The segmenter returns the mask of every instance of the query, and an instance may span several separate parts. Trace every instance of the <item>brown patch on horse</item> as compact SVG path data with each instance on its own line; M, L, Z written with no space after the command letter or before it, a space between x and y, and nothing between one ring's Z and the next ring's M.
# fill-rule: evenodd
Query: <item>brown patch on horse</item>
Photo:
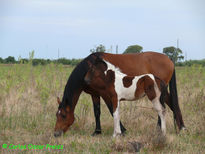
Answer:
M105 101L110 110L111 114L112 113L116 110L117 106L117 95L115 91L114 85L115 77L115 72L111 70L108 70L105 75L104 70L107 66L105 68L104 64L100 63L102 64L98 64L98 66L93 66L87 73L85 78L88 79L90 79L90 83L88 85L91 91L97 93L97 95L100 95Z
M136 86L137 86L135 93L135 97L138 98L144 94L145 93L144 86L145 82L144 84L144 77L143 77L139 79Z
M146 75L147 76L144 76L145 83L144 87L146 95L148 96L149 100L153 100L156 96L156 95L154 87L154 82L150 77Z
M123 78L123 83L124 87L128 88L129 87L132 85L132 80L135 78L130 76L126 76L124 77Z
M102 79L100 80L103 82L100 82L90 85L92 87L97 87L97 85L102 85L105 87L102 89L98 89L98 91L100 95L105 101L108 107L112 107L110 109L110 111L112 115L115 111L117 107L118 100L117 99L117 94L115 90L114 84L115 80L115 72L111 70L108 70L106 74L107 75L97 77Z
M154 88L154 81L147 75L143 77L138 80L137 84L137 88L135 94L136 97L142 96L144 93L148 96L149 100L153 100L156 96L156 94Z
M111 83L112 81L114 86L115 76L115 72L111 70L108 70L105 77L106 83Z
M114 84L115 80L115 72L111 70L108 70L105 76L106 89L104 94L103 97L104 100L109 100L107 101L106 102L107 105L111 105L112 107L112 113L114 113L117 107L118 102L117 98L117 94L115 90ZM111 98L111 102L110 100Z

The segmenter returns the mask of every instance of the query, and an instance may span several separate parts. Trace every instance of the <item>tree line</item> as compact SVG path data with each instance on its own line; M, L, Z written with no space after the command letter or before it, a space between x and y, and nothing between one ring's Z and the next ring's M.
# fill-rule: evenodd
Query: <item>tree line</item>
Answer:
M169 46L171 47L167 47L163 48L163 53L169 57L175 64L177 66L185 66L200 65L204 67L205 67L205 59L199 60L190 60L186 61L188 60L182 61L184 60L183 51L179 48L173 47L175 46ZM132 46L128 46L126 50L122 53L124 54L135 53L139 53L143 52L143 47L139 45L130 45ZM91 53L96 52L105 52L106 50L105 45L104 47L101 43L100 45L90 50Z
M0 63L3 64L25 64L30 62L33 66L40 65L44 65L52 63L57 64L70 65L74 66L78 64L82 59L73 59L61 58L53 60L48 59L44 59L34 58L34 51L33 51L29 53L29 58L20 58L17 60L15 60L15 58L11 56L8 57L4 59L0 57ZM177 66L191 66L195 64L197 65L201 65L205 67L205 59L201 60L194 60L182 61L184 60L183 51L179 48L173 47L175 46L169 46L171 47L167 47L163 48L163 53L167 55L175 64ZM130 45L132 46L128 46L127 49L122 53L125 54L134 53L138 53L143 52L143 47L139 45ZM98 52L104 52L108 51L104 45L101 44L90 50L91 53Z
M37 58L31 59L24 58L17 60L15 60L15 58L11 56L8 57L4 59L0 57L0 64L25 64L30 63L34 66L41 65L45 65L53 63L56 64L70 65L74 66L78 64L82 59L73 59L61 58L53 60L47 59L41 59Z

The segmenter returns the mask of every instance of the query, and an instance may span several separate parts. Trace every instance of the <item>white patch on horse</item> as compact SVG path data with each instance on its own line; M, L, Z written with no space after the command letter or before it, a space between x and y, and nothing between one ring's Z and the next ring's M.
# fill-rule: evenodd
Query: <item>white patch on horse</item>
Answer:
M159 116L161 120L161 128L163 135L166 135L166 127L165 114L165 112L166 114L165 109L160 102L160 98L161 92L160 92L158 87L155 81L154 80L154 85L155 83L154 87L156 94L156 96L152 101L154 108L158 113Z
M135 94L137 87L137 83L139 79L147 75L153 80L154 80L154 76L151 74L146 74L138 76L135 76L133 80L132 81L132 85L128 87L124 87L123 80L124 77L128 75L121 72L119 68L116 67L112 64L104 60L104 61L107 65L108 66L106 72L105 70L105 75L109 69L110 70L111 70L115 72L115 81L114 83L116 94L117 92L118 100L122 99L122 98L127 100L131 100L131 101L136 99ZM139 97L141 97L140 95Z
M58 113L59 114L62 112L59 110Z
M112 71L120 73L123 75L125 74L121 73L121 71L120 68L119 68L108 62L104 60L104 61L107 65L107 71L106 69L104 73L105 73L106 76L108 70L112 70Z

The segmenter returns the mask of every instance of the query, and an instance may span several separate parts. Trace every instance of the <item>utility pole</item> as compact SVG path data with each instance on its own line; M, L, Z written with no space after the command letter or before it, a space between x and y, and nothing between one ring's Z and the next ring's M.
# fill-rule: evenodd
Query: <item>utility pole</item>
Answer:
M116 54L118 54L118 45L116 45Z
M185 50L185 61L187 61L187 52Z
M59 60L60 52L59 47L58 49L58 58Z
M179 39L177 39L177 50L179 47Z

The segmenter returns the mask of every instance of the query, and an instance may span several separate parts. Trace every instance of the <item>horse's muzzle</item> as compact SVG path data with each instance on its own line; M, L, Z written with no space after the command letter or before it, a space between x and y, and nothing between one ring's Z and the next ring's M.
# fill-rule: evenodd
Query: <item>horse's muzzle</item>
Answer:
M55 131L54 134L55 137L58 137L62 135L63 131Z

